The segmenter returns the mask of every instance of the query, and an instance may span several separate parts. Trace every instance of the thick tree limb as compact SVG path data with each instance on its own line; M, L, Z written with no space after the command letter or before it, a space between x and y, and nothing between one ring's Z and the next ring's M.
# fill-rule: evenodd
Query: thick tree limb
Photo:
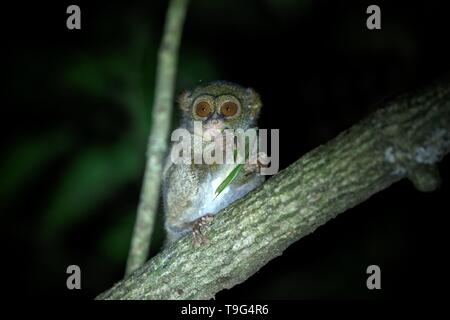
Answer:
M420 190L429 191L435 188L439 181L435 165L450 149L450 84L446 82L432 86L415 94L402 96L363 121L344 132L328 143L313 150L261 186L220 213L206 232L210 244L195 249L190 237L185 237L157 255L129 277L115 285L109 290L100 295L98 299L210 299L220 290L231 287L246 280L274 257L279 256L288 246L311 232L340 213L364 201L372 195L405 177L409 177Z
M149 248L160 194L161 173L167 148L172 112L174 89L179 47L188 0L172 0L169 4L163 36L158 55L155 95L153 106L153 116L147 151L147 159L141 195L126 268L126 276L144 264L148 257Z

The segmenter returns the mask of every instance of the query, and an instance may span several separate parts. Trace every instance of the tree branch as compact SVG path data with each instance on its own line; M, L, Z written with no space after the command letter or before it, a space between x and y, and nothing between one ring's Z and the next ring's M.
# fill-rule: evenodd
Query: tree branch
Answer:
M310 152L258 188L219 213L206 233L210 244L195 249L190 236L184 237L156 256L127 278L97 297L99 299L208 299L224 288L230 288L247 279L273 258L280 255L289 245L310 233L340 213L360 203L404 177L409 177L420 190L429 191L437 186L439 180L435 165L450 149L450 86L448 82L431 86L414 94L405 95L387 104L386 108L379 110L363 121L340 134L334 139Z
M173 98L179 47L188 0L171 0L168 8L163 36L158 55L155 94L153 105L151 132L149 137L147 151L147 159L142 189L127 263L126 276L144 264L148 257L150 245L159 198L162 168L166 151L172 113Z

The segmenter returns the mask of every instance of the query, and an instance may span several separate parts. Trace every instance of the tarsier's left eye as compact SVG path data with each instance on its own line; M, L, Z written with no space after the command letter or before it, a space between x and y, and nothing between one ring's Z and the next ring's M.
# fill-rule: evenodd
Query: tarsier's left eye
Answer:
M201 102L197 103L196 108L195 110L197 115L201 117L207 117L212 111L212 109L210 105L207 101L199 101Z
M236 114L238 110L238 106L235 102L229 101L224 103L223 104L220 110L223 115L227 117L228 117L232 116Z

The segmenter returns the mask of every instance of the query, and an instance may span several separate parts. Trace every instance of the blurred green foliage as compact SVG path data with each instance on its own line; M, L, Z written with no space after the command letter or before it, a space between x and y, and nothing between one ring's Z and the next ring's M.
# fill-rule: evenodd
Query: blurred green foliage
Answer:
M113 265L88 285L98 291L98 282L111 283L111 272L122 272L126 261L144 167L146 144L150 128L157 53L164 10L156 11L152 14L142 14L145 10L138 6L131 6L124 12L112 6L111 11L105 10L96 17L96 28L65 50L56 46L53 52L43 47L41 52L30 53L52 66L52 73L32 64L37 60L24 59L23 70L36 70L33 74L46 72L45 82L30 88L34 107L46 106L45 112L55 121L34 128L18 142L10 148L1 163L0 197L4 203L20 197L28 190L42 195L33 210L37 228L30 237L36 239L34 252L42 252L41 256L49 273L60 272L60 264L71 257L86 268L95 268L104 261ZM183 87L195 85L199 79L213 79L218 77L218 67L206 55L194 47L187 48L180 63L180 81ZM156 231L153 251L157 250L163 236L161 226ZM35 179L44 172L44 179ZM80 243L74 247L73 241ZM74 250L84 251L78 254Z

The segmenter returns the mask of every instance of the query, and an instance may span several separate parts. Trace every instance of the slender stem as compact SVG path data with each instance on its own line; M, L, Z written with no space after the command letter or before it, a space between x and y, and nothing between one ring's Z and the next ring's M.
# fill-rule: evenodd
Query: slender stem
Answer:
M155 94L153 105L151 130L148 141L146 166L138 209L126 269L126 276L144 264L147 259L159 200L161 177L165 153L166 153L172 113L173 101L179 46L188 3L188 0L171 0L168 7L163 35L158 54Z
M313 150L273 177L264 184L220 212L205 233L209 240L208 244L198 248L192 245L191 236L184 237L146 263L142 268L97 297L99 299L209 299L222 289L229 288L246 280L272 259L280 255L289 245L312 232L319 226L403 178L409 178L420 191L432 191L439 183L436 165L450 150L450 82L443 82L412 94L401 96L369 117L339 135L328 143Z

